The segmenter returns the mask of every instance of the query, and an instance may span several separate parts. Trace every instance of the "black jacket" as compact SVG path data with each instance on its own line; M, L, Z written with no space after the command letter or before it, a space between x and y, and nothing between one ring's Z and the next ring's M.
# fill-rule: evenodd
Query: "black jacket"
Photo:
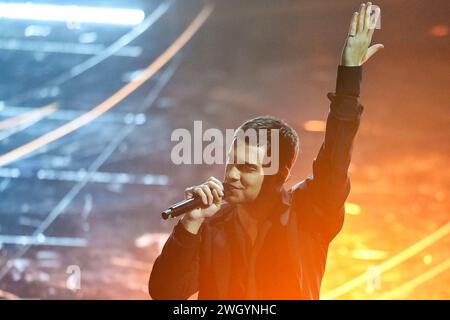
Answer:
M318 299L327 256L329 243L341 229L344 218L344 203L350 191L350 184L348 176L352 145L359 125L362 108L358 101L362 67L338 67L336 94L328 93L331 104L326 126L325 140L313 165L313 175L302 181L289 190L274 196L274 207L270 216L260 227L253 251L249 256L235 254L240 245L235 245L242 234L237 231L236 207L232 205L223 206L213 217L206 218L198 234L194 235L185 230L181 223L177 224L159 256L154 264L149 283L149 293L153 299L185 299L198 291L198 299ZM230 283L238 283L232 278L240 272L239 266L244 264L247 271L248 282L244 283L245 296L237 296Z

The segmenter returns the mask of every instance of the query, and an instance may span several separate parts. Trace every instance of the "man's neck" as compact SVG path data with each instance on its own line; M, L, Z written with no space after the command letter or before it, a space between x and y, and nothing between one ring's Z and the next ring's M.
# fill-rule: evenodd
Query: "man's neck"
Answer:
M240 215L244 215L250 220L256 222L264 220L267 218L267 210L262 209L268 207L258 202L252 202L254 203L238 204L238 209L240 213Z
M275 206L277 200L278 201L279 192L275 191L273 193L273 197L262 197L258 200L250 203L243 203L237 205L241 216L246 216L245 220L252 221L256 223L266 220Z
M251 245L253 246L256 240L259 228L262 222L268 219L268 218L276 206L275 202L278 201L276 197L274 198L266 197L261 201L256 201L251 203L239 204L237 206L237 211L239 222L245 231L251 239Z
M251 205L253 204L238 204L237 207L240 220L243 225L246 225L250 223L256 223L261 219L259 215L259 210L256 208Z
M258 227L260 220L257 211L253 208L249 208L249 205L237 204L237 213L239 222L242 227L245 231L249 237L251 242L251 246L253 247L258 233Z

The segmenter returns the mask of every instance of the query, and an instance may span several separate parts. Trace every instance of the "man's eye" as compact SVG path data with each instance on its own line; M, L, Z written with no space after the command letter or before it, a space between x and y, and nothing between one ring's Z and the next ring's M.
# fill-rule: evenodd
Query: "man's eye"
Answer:
M242 171L250 172L254 171L257 169L252 166L244 165L242 169L244 170Z

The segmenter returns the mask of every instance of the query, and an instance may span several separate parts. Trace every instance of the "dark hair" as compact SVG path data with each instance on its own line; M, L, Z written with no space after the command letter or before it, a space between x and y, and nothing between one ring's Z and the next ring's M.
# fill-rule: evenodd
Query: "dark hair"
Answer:
M253 129L257 132L262 129L267 129L267 145L268 153L271 153L271 129L279 129L279 168L287 167L290 170L294 164L299 151L299 139L296 131L283 120L270 116L260 116L249 120L248 120L241 125L237 130L241 130L244 132L249 129Z

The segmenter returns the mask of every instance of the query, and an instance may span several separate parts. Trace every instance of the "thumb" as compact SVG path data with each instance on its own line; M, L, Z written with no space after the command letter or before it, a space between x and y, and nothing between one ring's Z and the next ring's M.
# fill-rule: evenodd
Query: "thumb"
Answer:
M364 62L368 60L371 57L378 51L384 48L384 45L380 44L376 44L370 47L369 47L365 57Z

